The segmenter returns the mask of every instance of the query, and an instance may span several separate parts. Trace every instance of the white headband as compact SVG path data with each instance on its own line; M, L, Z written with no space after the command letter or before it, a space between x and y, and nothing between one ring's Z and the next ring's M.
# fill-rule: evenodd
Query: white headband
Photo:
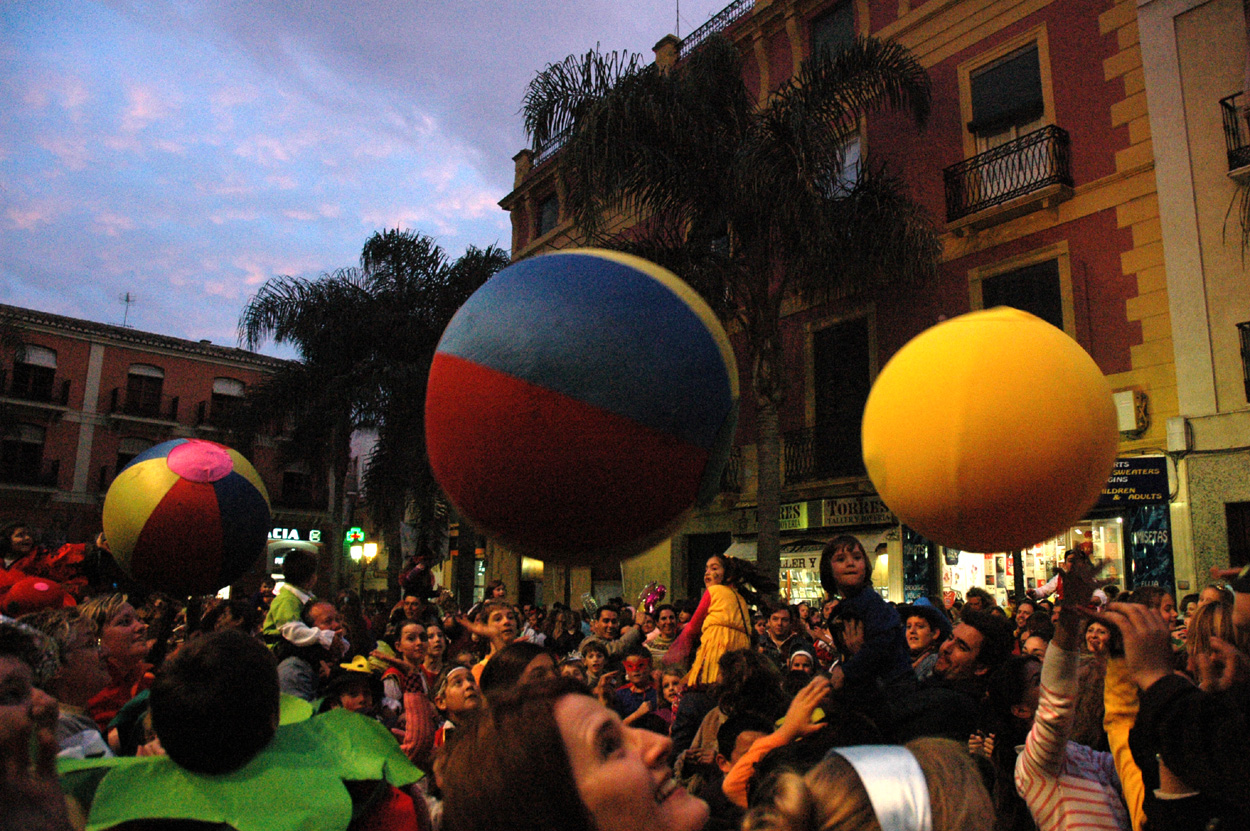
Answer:
M838 754L850 764L861 780L875 814L883 831L933 831L929 793L923 771L912 753L903 746L893 745L866 745L832 749L829 754Z

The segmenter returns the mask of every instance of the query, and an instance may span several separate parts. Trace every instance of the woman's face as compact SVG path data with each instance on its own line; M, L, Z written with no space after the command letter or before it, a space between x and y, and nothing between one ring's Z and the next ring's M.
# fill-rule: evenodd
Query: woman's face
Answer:
M708 559L706 565L704 578L705 586L720 585L724 583L725 572L723 563L719 557L713 556Z
M1096 622L1091 624L1087 627L1085 638L1088 651L1094 654L1106 654L1111 637L1111 633L1107 626Z
M66 647L56 679L59 686L58 693L61 697L71 696L76 699L92 697L111 683L94 624L83 618L81 623L74 628L72 637Z
M919 652L929 647L935 639L937 634L932 627L927 619L917 616L907 618L905 633L906 639L909 649L913 652Z
M10 537L10 547L12 555L16 557L21 557L30 553L34 548L34 540L28 528L20 526L12 531Z
M867 574L867 563L866 556L862 548L857 546L839 549L831 555L830 565L834 580L840 591L856 589L864 585Z
M641 614L639 620L639 627L644 634L649 634L656 628L654 619L651 614L644 611Z
M424 659L427 647L427 636L423 624L409 623L403 627L396 649L410 663L421 663Z
M1178 613L1174 598L1169 594L1165 594L1159 602L1158 610L1163 616L1170 628L1174 626L1178 617Z
M591 697L573 694L565 696L555 703L554 713L569 759L579 796L591 815L598 831L699 831L709 819L709 810L706 803L690 794L673 776L667 762L672 740L653 732L624 726L617 715Z
M149 646L146 636L148 627L129 603L122 603L104 625L100 634L100 644L107 659L116 665L126 667L135 665L146 656Z
M440 657L444 654L446 647L446 638L441 626L435 625L431 625L426 630L427 637L426 648L426 652L427 656Z

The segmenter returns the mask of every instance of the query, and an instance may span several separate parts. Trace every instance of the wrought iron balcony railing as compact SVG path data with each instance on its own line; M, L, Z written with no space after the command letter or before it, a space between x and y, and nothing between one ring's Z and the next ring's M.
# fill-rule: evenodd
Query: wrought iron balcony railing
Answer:
M179 406L179 396L132 394L126 388L114 388L111 392L109 412L115 415L122 415L169 421L177 421Z
M1055 185L1073 186L1070 161L1070 137L1064 129L1050 125L947 168L944 170L947 220L951 222Z
M68 406L71 381L67 379L56 380L51 374L27 375L23 378L20 373L11 379L6 370L0 370L0 388L7 397L33 402L61 406Z
M864 469L859 451L860 443L857 429L852 436L843 426L836 424L818 424L813 426L785 432L783 438L784 485L841 477L861 475Z
M1250 101L1244 92L1239 92L1220 100L1228 161L1230 172L1250 165Z
M708 38L715 34L722 32L735 22L751 12L754 6L754 0L735 0L692 32L682 40L678 57L684 59Z
M221 429L228 428L231 420L241 403L241 398L237 401L231 400L228 404L220 400L214 401L201 401L197 404L195 422L196 427L211 427Z
M0 482L7 484L49 488L59 488L59 459L44 460L37 464L24 464L16 462L0 462Z

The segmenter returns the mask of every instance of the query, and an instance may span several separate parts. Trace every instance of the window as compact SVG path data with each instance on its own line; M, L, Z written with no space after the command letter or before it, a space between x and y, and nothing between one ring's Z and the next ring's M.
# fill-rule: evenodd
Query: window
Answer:
M834 198L847 195L857 185L861 166L861 141L858 133L852 133L844 140L840 149L840 155L841 167L835 176L830 177L832 181L831 186L828 180L824 183L826 190L825 195Z
M126 437L119 441L116 461L115 476L137 456L153 446L153 442L147 439L136 437Z
M1250 563L1250 502L1236 502L1234 503L1225 503L1225 509L1229 550L1229 564L1233 567L1242 567Z
M0 481L24 484L34 484L40 481L42 473L45 432L43 428L33 424L17 424L9 429L0 443Z
M19 353L19 359L14 361L12 384L9 393L15 397L31 400L52 401L55 372L57 365L57 355L55 351L41 346L27 344Z
M282 504L289 507L313 507L313 486L311 476L303 471L288 470L283 473L281 497Z
M539 205L538 230L538 236L544 235L555 229L559 222L559 200L557 195L553 195L543 200Z
M128 371L125 405L125 413L149 417L159 417L163 386L163 370L158 367L142 364L135 364L130 367Z
M865 471L861 448L861 424L865 405L871 385L871 355L869 322L867 317L860 317L816 330L813 334L813 366L815 421L813 460L817 475L822 478L862 475Z
M855 37L854 5L848 0L844 0L831 9L813 20L810 29L810 54L814 57L826 52L833 56L851 44Z
M981 283L983 307L1007 306L1029 312L1059 328L1064 329L1063 303L1058 260L1048 260L1016 270L986 278Z
M977 138L977 152L984 152L1042 127L1046 122L1038 44L1033 42L970 72L970 84L972 117L967 129Z
M243 400L245 388L243 382L232 378L220 377L214 379L210 406L210 419L213 424L219 426L226 424L237 410Z
M1066 240L969 271L970 308L977 309L1007 306L1029 312L1059 328L1076 340L1075 313L1071 269L1071 258Z

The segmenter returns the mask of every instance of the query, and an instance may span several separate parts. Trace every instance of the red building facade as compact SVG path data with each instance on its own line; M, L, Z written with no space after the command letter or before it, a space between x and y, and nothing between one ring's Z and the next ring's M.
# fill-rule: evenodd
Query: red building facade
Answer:
M14 342L4 349L0 371L0 413L4 430L0 451L0 521L28 521L41 542L51 545L92 540L100 530L103 499L114 476L136 454L169 439L194 437L229 443L224 424L247 390L283 365L283 361L240 349L187 340L2 305L0 319ZM277 438L260 439L249 457L268 488L276 528L305 530L323 525L325 500L316 500L311 476L297 468L286 469L279 461Z
M784 333L791 386L784 411L783 578L794 599L815 599L810 551L837 532L856 532L879 554L874 582L896 600L938 590L960 592L979 584L1000 594L1041 580L1064 548L1090 540L1125 584L1188 582L1193 563L1175 563L1170 541L1169 468L1163 455L1166 420L1178 413L1175 366L1149 120L1134 0L738 0L682 41L669 35L655 46L657 65L672 67L714 32L725 33L742 51L746 86L764 101L818 48L834 48L858 34L893 39L908 47L928 70L933 90L931 117L922 131L895 115L873 116L846 137L847 164L883 165L900 176L943 234L939 278L925 286L883 291L824 306L791 305ZM1024 308L1063 329L1091 354L1118 395L1122 458L1150 457L1137 467L1158 466L1165 478L1140 516L1108 501L1062 536L1024 552L951 552L918 539L882 506L863 471L857 428L875 374L907 340L944 319L997 304ZM696 590L705 556L730 546L749 555L755 530L754 479L755 424L749 378L744 377L738 446L721 498L674 539L669 556L668 585ZM556 146L517 154L515 189L501 203L513 218L515 258L576 244L579 236L562 209L566 187Z

